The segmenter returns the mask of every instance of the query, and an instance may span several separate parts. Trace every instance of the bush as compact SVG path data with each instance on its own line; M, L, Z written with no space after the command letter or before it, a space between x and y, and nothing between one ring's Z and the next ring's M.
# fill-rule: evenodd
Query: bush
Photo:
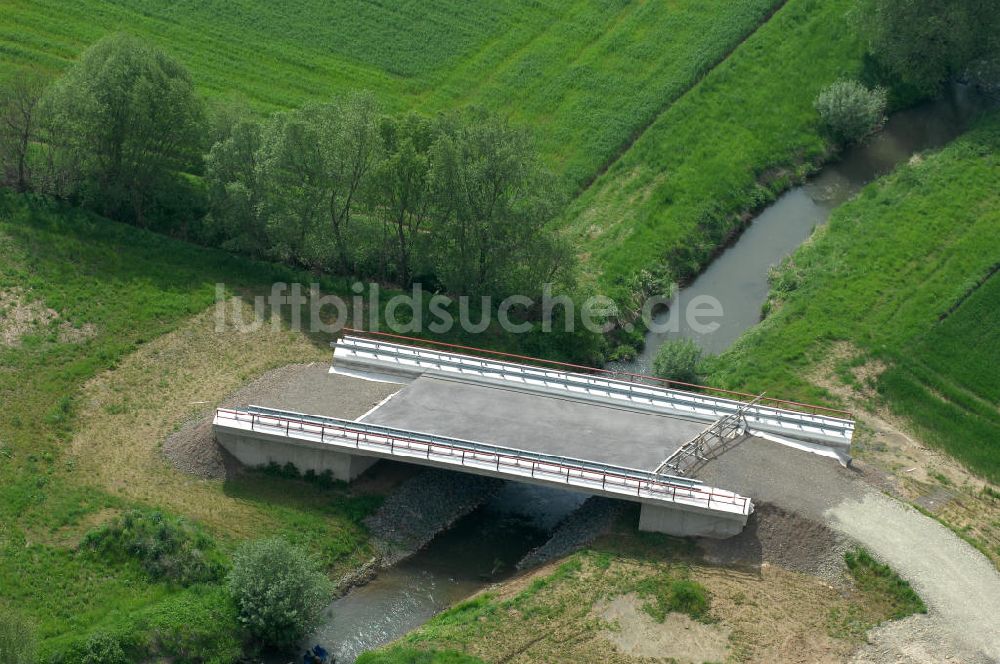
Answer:
M697 371L702 355L702 350L690 339L684 339L665 341L658 351L653 363L653 372L655 376L670 380L692 383L696 381L698 376Z
M0 611L0 664L32 664L35 660L35 643L33 631L30 625L20 617L12 613Z
M129 660L125 653L125 649L119 639L113 635L105 633L98 633L88 639L80 660L81 664L127 664Z
M318 569L318 565L303 551L280 537L245 543L237 552L228 579L229 590L237 608L238 618L255 642L264 646L285 649L294 648L317 624L320 613L329 601L332 586L328 578Z
M83 542L83 547L100 553L113 561L135 559L152 580L188 585L195 583L216 581L222 579L225 569L224 560L209 537L193 524L181 519L168 516L158 511L147 512L136 509L126 513L103 526L88 533Z
M138 659L141 654L132 639L115 633L107 632L97 632L84 639L81 639L65 650L52 656L48 660L48 664L127 664Z
M881 88L869 89L859 82L851 80L841 80L830 85L821 92L815 102L815 108L819 112L823 126L833 139L839 143L846 144L859 142L881 129L886 119L887 93Z

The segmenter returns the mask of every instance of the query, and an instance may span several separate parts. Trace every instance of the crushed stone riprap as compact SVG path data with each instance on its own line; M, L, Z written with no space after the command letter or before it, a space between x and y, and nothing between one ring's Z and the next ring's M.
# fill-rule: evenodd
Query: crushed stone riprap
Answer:
M550 561L567 555L590 544L600 536L608 532L622 513L623 503L617 500L597 496L589 498L563 520L545 543L528 552L517 565L517 569L522 570L538 566Z
M501 488L505 482L498 479L438 469L428 469L405 481L389 496L376 512L364 520L373 538L374 545L384 565L392 565L412 555L424 547L438 534L481 505Z

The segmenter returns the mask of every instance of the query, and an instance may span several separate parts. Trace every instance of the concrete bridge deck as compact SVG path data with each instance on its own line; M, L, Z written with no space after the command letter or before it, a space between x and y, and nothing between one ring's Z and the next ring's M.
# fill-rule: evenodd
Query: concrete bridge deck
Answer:
M371 424L253 406L246 409L217 409L213 424L218 441L245 464L262 465L271 462L295 464L298 468L331 473L339 479L353 479L380 458L390 458L420 464L557 487L643 503L639 527L673 534L724 537L740 533L754 507L749 499L729 491L708 487L696 480L665 476L649 471L561 456L541 453Z
M792 402L749 402L609 377L525 364L350 335L336 342L332 374L399 384L382 403L357 420L338 419L339 413L321 412L306 414L290 410L287 403L217 411L213 425L219 442L245 464L294 463L300 470L329 471L338 479L350 481L382 457L641 502L640 529L676 534L725 537L739 533L754 507L750 499L728 490L709 487L698 480L666 474L665 467L675 453L690 455L692 446L725 429L727 439L756 434L844 460L853 432L853 421L825 408L809 412L781 407ZM695 457L711 456L707 448L696 446Z
M651 471L687 441L698 435L705 427L705 423L659 413L642 412L607 404L591 403L557 395L528 393L503 384L466 382L446 374L428 374L417 379L363 418L364 422L425 432L486 443Z
M577 400L672 416L679 419L709 423L739 411L747 405L738 399L721 397L706 391L672 389L661 384L639 382L633 377L616 378L611 371L587 374L555 366L551 368L470 355L460 352L402 344L384 340L345 335L334 344L334 372L392 382L410 382L426 375L450 375L470 384L476 382L502 384L526 393L563 396ZM806 447L820 447L838 456L844 464L848 461L855 423L844 412L774 399L766 399L745 411L747 425L757 432L793 440Z

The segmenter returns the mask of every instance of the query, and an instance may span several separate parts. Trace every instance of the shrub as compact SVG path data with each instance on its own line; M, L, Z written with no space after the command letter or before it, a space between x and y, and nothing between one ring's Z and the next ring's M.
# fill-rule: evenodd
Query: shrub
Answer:
M35 660L35 643L33 630L27 622L15 614L0 610L0 664L32 664Z
M125 649L119 639L113 635L106 633L99 633L89 638L86 644L80 660L81 664L128 664L129 660L125 653Z
M671 380L685 382L697 382L697 371L702 355L701 349L690 339L683 339L666 341L659 349L653 363L653 372L655 376Z
M857 143L882 128L886 118L887 92L881 88L869 89L859 82L851 80L841 80L830 85L821 92L815 102L815 108L819 112L823 126L834 140L842 144Z
M225 569L224 560L209 537L196 526L182 519L168 516L158 511L148 512L136 509L126 513L103 526L88 533L83 542L82 547L98 552L113 561L136 560L151 579L184 585L221 580Z
M76 642L65 650L52 656L48 660L48 664L126 664L137 659L141 654L137 649L135 644L130 638L108 632L98 632Z
M255 642L265 646L283 649L293 648L317 624L320 613L328 602L333 588L329 580L318 568L318 564L303 551L280 537L245 543L237 552L228 579L229 591L237 607L238 619Z

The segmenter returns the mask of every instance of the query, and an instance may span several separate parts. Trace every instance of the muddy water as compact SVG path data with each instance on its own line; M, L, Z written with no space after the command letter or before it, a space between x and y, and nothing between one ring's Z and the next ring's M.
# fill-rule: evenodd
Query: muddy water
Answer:
M318 643L335 653L338 662L352 662L360 653L383 645L422 624L434 615L491 583L503 580L514 573L516 564L528 551L544 542L554 527L587 497L581 494L509 482L501 491L483 506L434 539L429 546L408 560L382 571L370 584L354 589L327 607L324 624L309 640L310 645Z
M825 167L817 176L785 193L757 216L736 242L719 255L695 281L681 289L673 306L654 315L654 324L664 326L665 331L647 333L644 350L634 363L614 366L638 373L649 373L658 347L668 339L691 338L707 353L716 354L725 350L747 329L758 323L768 290L768 267L779 263L809 237L816 226L825 223L833 209L859 192L861 188L923 151L943 146L964 131L984 106L983 101L966 87L957 86L949 95L938 101L894 114L882 132L864 145L846 151L840 160ZM713 332L696 332L686 319L685 312L692 301L701 302L706 295L720 302L723 316L702 321L719 323Z

